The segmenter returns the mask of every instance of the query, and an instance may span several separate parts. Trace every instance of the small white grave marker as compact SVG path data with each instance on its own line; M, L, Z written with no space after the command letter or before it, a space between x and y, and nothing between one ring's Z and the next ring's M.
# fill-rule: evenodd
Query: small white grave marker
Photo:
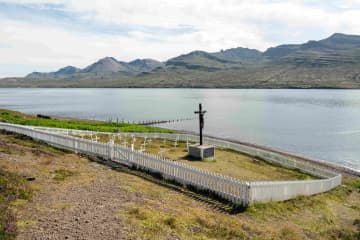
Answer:
M159 152L161 159L163 156L163 152L164 154L165 150L166 149L160 148Z
M144 152L146 150L143 146L142 144L139 150L139 152Z
M146 144L145 141L142 145L141 143L141 148L143 148L145 152L146 148Z

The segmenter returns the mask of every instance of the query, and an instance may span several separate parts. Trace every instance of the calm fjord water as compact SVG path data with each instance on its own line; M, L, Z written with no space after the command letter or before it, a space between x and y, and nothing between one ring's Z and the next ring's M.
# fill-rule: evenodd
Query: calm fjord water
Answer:
M86 118L108 120L117 118L127 120L162 120L195 117L193 113L201 102L207 112L205 118L205 134L232 138L277 148L345 165L360 170L360 90L266 90L200 89L0 89L0 108L7 108L30 113L39 113L62 116ZM196 120L160 125L169 128L196 131L198 124Z

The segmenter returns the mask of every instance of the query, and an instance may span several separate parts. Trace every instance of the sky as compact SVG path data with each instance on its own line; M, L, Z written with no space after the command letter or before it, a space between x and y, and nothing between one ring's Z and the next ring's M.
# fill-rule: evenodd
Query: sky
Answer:
M54 71L64 66L71 65L82 68L106 56L110 56L122 61L129 61L139 58L152 58L162 61L195 50L215 52L224 49L239 47L254 48L263 51L270 47L286 43L301 43L311 40L319 40L327 37L336 32L351 34L360 34L360 0L253 0L110 0L0 0L0 77L8 77L23 76L34 71Z

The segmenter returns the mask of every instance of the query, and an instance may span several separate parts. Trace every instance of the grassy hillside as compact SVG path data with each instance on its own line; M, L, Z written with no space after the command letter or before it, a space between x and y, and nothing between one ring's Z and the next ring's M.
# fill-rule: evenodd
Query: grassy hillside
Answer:
M27 183L33 191L31 199L21 198L8 205L12 210L18 231L17 239L25 240L30 239L142 239L200 239L204 240L215 239L258 239L309 240L342 239L357 240L360 235L360 179L345 177L342 185L329 192L311 197L300 197L296 199L279 203L257 204L241 212L232 213L229 206L200 196L185 189L166 184L153 178L125 168L113 169L72 153L62 151L17 135L0 133L0 167L13 176L25 175L36 179ZM16 184L17 180L11 177L10 182ZM1 190L5 186L0 182ZM279 173L273 171L274 177Z
M62 128L73 129L85 130L107 132L173 132L173 131L165 129L151 127L125 123L107 122L99 121L77 120L53 119L47 119L14 111L2 109L0 109L0 121L10 123L16 124L36 126L47 127Z

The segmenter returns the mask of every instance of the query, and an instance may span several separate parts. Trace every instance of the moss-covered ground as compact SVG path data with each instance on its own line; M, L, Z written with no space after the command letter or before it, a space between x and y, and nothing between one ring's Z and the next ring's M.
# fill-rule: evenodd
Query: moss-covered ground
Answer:
M3 122L16 124L36 126L47 127L74 129L95 131L104 132L174 132L170 130L140 125L125 123L114 122L94 121L86 120L70 119L66 119L52 118L48 119L43 117L38 117L33 115L25 114L18 112L4 109L0 109L0 122Z

